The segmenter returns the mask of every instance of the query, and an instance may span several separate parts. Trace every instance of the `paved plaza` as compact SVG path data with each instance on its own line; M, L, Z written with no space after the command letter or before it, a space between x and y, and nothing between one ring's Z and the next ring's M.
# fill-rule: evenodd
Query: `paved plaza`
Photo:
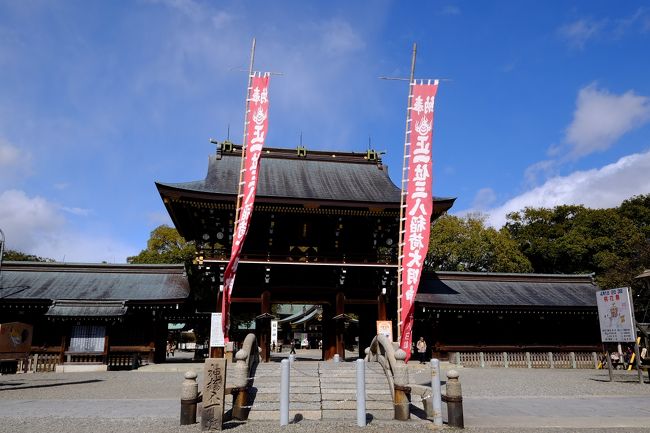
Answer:
M650 385L645 375L643 384L639 384L636 372L616 371L614 383L610 381L606 370L517 369L481 369L459 368L463 391L466 430L479 432L518 431L564 432L587 431L650 432ZM170 363L146 367L136 371L92 373L43 373L0 376L0 432L146 432L199 432L199 425L179 427L178 423L180 407L180 388L185 370L196 369L202 381L201 364ZM318 431L326 432L359 431L403 432L405 427L410 430L435 430L430 422L415 419L406 423L391 421L375 420L363 429L355 427L354 421L311 421L306 419L281 429L277 422L252 422L247 425L229 425L233 432ZM430 369L412 362L409 367L412 378L424 384L430 376Z

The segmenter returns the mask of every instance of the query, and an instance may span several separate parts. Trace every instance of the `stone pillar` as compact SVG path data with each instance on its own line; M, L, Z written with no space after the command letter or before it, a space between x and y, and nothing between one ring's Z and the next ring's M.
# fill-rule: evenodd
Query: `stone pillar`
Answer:
M411 389L407 386L408 382L408 371L405 362L406 356L406 352L400 348L395 353L396 364L394 374L394 419L404 421L410 419L410 395Z
M196 423L197 399L198 395L198 385L196 381L197 375L194 371L189 371L185 373L185 379L182 384L181 395L180 425L188 425Z
M216 430L221 430L223 426L224 404L225 398L226 376L226 361L224 358L216 359L210 358L205 360L204 371L204 380L202 398L201 431Z
M448 413L448 425L452 427L464 428L464 420L462 400L462 391L459 379L459 373L455 370L450 370L447 372L446 393L446 398Z

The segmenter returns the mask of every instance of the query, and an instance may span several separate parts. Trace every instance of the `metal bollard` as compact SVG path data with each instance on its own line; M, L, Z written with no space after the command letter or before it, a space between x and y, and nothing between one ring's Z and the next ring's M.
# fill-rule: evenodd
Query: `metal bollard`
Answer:
M293 363L295 360L295 354L290 354L288 358L290 363Z
M286 358L281 361L280 407L280 425L283 426L288 425L289 421L289 397L290 375L290 363Z
M433 421L434 425L439 426L443 426L442 411L441 389L440 372L440 367L439 360L434 358L435 359L431 359L432 375L431 383L432 391L432 413Z
M357 381L356 386L357 410L357 425L361 427L366 426L366 400L365 377L365 361L359 358L356 362L356 377Z
M184 374L185 379L182 384L181 395L180 425L188 425L196 423L197 404L198 396L198 384L196 380L197 374L193 371L189 371Z
M461 385L459 379L459 373L454 370L449 370L447 373L446 394L446 398L448 413L448 425L453 427L464 428L464 424L462 400L462 394Z

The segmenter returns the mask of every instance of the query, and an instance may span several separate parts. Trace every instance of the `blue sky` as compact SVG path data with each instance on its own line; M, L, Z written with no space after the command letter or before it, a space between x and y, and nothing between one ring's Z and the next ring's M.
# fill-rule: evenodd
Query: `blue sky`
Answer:
M526 207L578 203L593 207L613 207L632 195L650 192L650 4L636 1L465 1L287 2L168 0L116 1L80 1L0 0L0 227L6 235L8 247L58 260L121 262L145 247L151 229L169 221L153 181L177 182L204 178L209 154L215 151L208 138L225 139L229 124L232 141L241 142L246 75L252 37L257 37L256 70L283 72L271 79L268 147L296 147L301 132L307 149L365 151L370 136L374 148L383 152L393 181L399 185L407 91L405 82L378 80L379 76L408 76L412 43L418 43L417 78L449 77L438 90L434 137L434 194L459 197L452 213L482 212L495 227L504 223L506 213Z

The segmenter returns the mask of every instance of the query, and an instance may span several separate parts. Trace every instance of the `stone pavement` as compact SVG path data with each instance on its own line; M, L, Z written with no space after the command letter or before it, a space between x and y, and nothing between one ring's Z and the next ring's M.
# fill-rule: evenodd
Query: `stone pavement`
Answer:
M650 385L645 375L645 384L638 384L635 372L617 372L614 383L608 382L607 372L602 370L496 369L461 369L460 377L463 388L465 424L469 428L520 429L534 429L542 427L552 427L561 429L609 429L621 431L650 431ZM30 431L30 423L38 424L42 420L76 420L94 419L98 422L134 419L168 420L169 426L177 425L180 408L179 398L183 372L190 368L200 370L201 364L174 364L178 371L160 372L152 368L129 372L82 373L43 373L0 376L0 431ZM295 415L307 411L310 399L320 399L321 410L331 404L340 406L340 416L320 416L327 422L344 419L354 412L353 390L354 384L353 376L340 375L338 383L325 371L334 363L301 362L297 361L294 368L318 373L318 387L315 380L307 386L311 392L294 393L294 403L308 405L303 408L295 407ZM430 376L430 370L424 366L411 363L409 369L412 377L424 385ZM259 377L259 404L266 400L273 400L273 392L262 393L264 381ZM327 404L326 390L337 389L333 394L346 397ZM371 424L381 425L383 417L377 416ZM261 371L272 383L275 379L270 374ZM269 363L267 368L280 367L280 363ZM352 367L353 363L344 363L343 367ZM308 417L303 416L304 422L311 422ZM270 407L269 418L274 409ZM16 429L17 424L25 428ZM320 397L315 396L317 389ZM342 389L343 384L349 389Z

